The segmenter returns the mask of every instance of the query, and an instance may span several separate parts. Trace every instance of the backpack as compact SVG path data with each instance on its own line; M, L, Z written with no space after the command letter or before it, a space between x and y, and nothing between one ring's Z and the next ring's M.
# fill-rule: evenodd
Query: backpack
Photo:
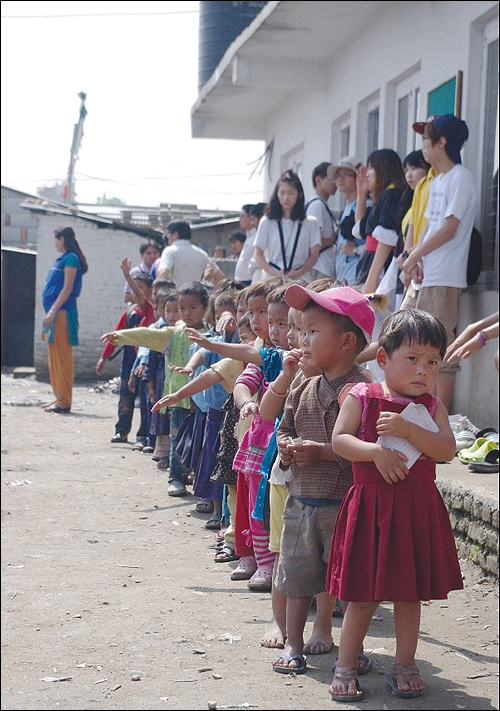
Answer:
M471 235L468 257L466 277L468 286L474 285L478 279L482 269L483 254L482 245L482 235L474 226Z

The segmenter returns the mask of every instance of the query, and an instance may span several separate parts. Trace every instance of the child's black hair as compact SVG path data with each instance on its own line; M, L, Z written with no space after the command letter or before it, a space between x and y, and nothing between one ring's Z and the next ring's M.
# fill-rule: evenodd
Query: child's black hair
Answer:
M283 285L290 285L293 281L285 277L270 277L272 278L263 279L255 282L247 287L246 293L247 303L250 298L261 296L267 297L268 294L276 288Z
M441 359L445 356L447 345L447 338L445 329L439 320L426 311L414 309L408 309L395 312L388 316L383 323L378 339L379 347L383 347L389 357L405 344L409 345L413 343L435 347L439 352Z
M219 307L226 308L236 314L237 309L236 304L236 292L230 291L225 291L217 295L213 295L214 309Z
M153 283L153 287L156 289L171 290L176 290L176 285L173 280L156 278Z
M343 279L336 279L332 277L323 277L316 279L307 284L307 288L315 292L319 292L324 291L328 289L341 287L348 286L347 280Z
M208 304L209 298L209 294L207 288L200 282L195 281L184 284L180 287L178 291L178 295L193 295L197 297L202 305L206 308Z
M236 279L224 278L215 286L214 290L214 294L217 295L222 293L226 291L241 291L245 288L245 284L241 281Z
M250 317L249 312L245 312L239 320L238 323L238 329L247 328L251 330Z
M142 273L141 273L136 276L133 277L134 280L144 282L147 286L151 288L153 283L153 277L148 274Z
M274 303L282 303L286 305L285 297L285 293L287 289L290 284L286 283L278 286L268 293L266 297L266 302L267 300L268 305Z

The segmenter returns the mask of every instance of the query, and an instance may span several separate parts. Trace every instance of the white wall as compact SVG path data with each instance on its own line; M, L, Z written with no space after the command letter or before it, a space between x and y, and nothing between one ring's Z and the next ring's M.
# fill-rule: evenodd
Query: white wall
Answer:
M376 91L380 91L380 123L379 148L392 147L393 116L387 105L391 105L389 84L412 67L420 66L420 85L422 99L419 120L427 118L427 93L454 76L459 69L463 71L462 117L467 121L472 136L462 153L465 165L477 174L477 146L473 138L478 131L477 102L469 102L468 92L478 60L477 56L469 56L469 47L476 51L475 36L490 17L498 15L497 3L477 1L473 2L391 2L355 39L349 38L333 57L324 58L330 67L329 88L326 92L304 92L290 93L279 110L268 117L266 144L273 138L275 142L271 168L271 179L266 175L264 199L269 197L280 174L282 156L304 141L304 158L303 179L307 194L313 167L324 160L337 160L331 145L332 123L347 112L351 111L351 143L350 152L365 160L367 156L363 146L365 137L363 132L356 134L356 122L359 103ZM335 3L322 3L331 12L330 22L335 23Z
M82 291L78 301L78 308L80 329L79 334L80 345L74 348L75 377L84 380L96 380L95 366L101 352L102 344L99 339L102 334L113 329L126 305L123 301L124 278L120 268L120 261L125 256L129 256L133 266L140 263L139 246L147 239L131 232L104 228L98 228L96 224L76 217L40 215L38 219L38 252L37 259L35 333L35 365L38 378L44 379L48 377L46 343L40 339L44 314L41 297L48 272L58 255L54 247L54 230L69 226L73 228L89 264L89 270L83 277ZM119 373L121 355L114 360L106 363L103 378L107 379Z

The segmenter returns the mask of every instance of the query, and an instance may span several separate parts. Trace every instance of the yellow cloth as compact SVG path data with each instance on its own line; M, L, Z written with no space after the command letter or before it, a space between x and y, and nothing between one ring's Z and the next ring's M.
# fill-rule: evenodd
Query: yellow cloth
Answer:
M412 213L412 207L410 207L406 214L404 216L402 220L401 227L401 233L403 237L403 242L406 237L407 228L411 221Z
M230 358L225 358L210 366L222 379L221 385L230 393L232 393L234 389L234 385L236 380L243 371L244 365L242 361L237 361Z
M425 216L429 195L430 186L435 174L433 168L430 168L426 176L420 179L415 188L411 207L412 213L409 224L413 225L413 245L416 245L419 239L424 233L427 222Z
M62 408L70 408L72 403L72 388L74 377L74 368L72 347L69 342L67 320L67 311L60 309L55 318L54 334L52 343L48 343L48 363L50 380L56 400L56 405Z

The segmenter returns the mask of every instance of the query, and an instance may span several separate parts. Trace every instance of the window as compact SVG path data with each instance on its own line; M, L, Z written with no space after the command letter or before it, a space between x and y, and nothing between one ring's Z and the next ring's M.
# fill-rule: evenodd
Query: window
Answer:
M349 155L350 135L350 126L347 126L341 130L340 139L340 146L341 150L340 153L342 157Z
M378 90L358 104L357 116L356 137L357 154L361 160L365 160L373 151L378 150L379 142L379 105L380 99Z
M351 116L350 112L347 112L332 123L331 142L332 149L331 152L331 159L334 164L336 164L344 157L348 156L351 151L351 128L350 126Z
M415 66L389 84L389 94L392 87L392 97L389 101L389 106L393 100L392 111L394 125L393 130L393 146L403 162L406 155L417 149L417 134L412 130L413 123L419 120L423 120L427 117L420 115L420 66Z
M370 155L374 151L378 150L379 122L379 111L378 107L368 113L367 138L367 154Z
M303 180L302 176L304 157L304 143L302 143L284 155L281 160L281 174L286 170L291 170L298 174L301 181Z
M495 271L495 251L497 246L498 178L498 75L499 49L498 25L493 23L485 27L483 42L483 60L481 77L482 93L482 110L481 125L482 137L481 184L480 221L480 229L483 236L483 271Z

